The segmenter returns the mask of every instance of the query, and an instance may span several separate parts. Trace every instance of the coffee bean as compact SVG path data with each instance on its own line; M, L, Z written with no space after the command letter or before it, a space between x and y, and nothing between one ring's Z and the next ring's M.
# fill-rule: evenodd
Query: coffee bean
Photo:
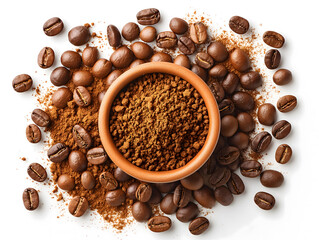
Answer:
M158 52L156 53L151 57L150 61L153 62L172 62L172 58L169 54L162 52Z
M212 92L215 98L218 103L222 101L223 100L225 96L225 92L223 88L220 83L212 79L210 79L207 84L210 89Z
M191 71L198 75L201 78L205 81L207 80L207 71L203 68L195 64L194 64L191 69Z
M163 199L162 199L160 203L160 207L161 211L165 213L166 214L172 214L176 212L178 208L174 203L173 200L173 193L167 193Z
M219 79L219 80L224 78L227 74L228 72L227 68L223 65L221 64L217 64L219 65L216 65L209 70L209 74L211 77ZM239 79L238 80L239 82Z
M110 172L102 172L99 177L99 180L101 184L105 189L109 191L110 190L114 190L118 187L118 183L114 177Z
M80 148L89 149L92 144L92 139L90 135L84 128L79 125L75 125L72 130L73 137L75 141Z
M32 188L28 188L24 190L23 193L22 197L24 205L27 210L32 211L38 208L39 204L39 196L37 190L36 190Z
M69 155L68 159L68 163L71 169L76 172L82 172L86 170L88 161L87 160L85 156L81 151L77 150L73 150Z
M229 189L225 186L221 186L216 188L214 193L215 197L216 200L221 204L225 206L226 206L230 205L233 201L234 198L232 194Z
M201 169L201 170L204 174L204 179L205 177L205 175L211 175L215 169L216 165L216 160L214 155L212 154L206 162L204 166ZM221 136L215 148L215 149L220 150L219 143L221 139L223 139Z
M241 49L237 48L230 54L230 62L235 69L241 72L243 72L247 71L250 67L250 62L249 57L246 52Z
M139 185L139 183L135 182L131 184L127 187L126 196L126 197L130 199L135 200L136 198L135 193L136 195L136 191Z
M67 87L63 87L58 89L53 93L52 98L52 104L56 107L61 109L67 107L68 102L71 100L72 100L72 92Z
M40 67L44 69L51 67L53 65L55 58L55 54L52 48L49 47L45 47L39 52L38 57L38 63L39 67Z
M189 59L186 55L182 54L181 54L177 56L174 61L175 64L182 66L189 69L191 66L190 60Z
M246 19L239 16L234 16L230 18L229 22L229 26L235 33L240 34L245 34L249 29L249 23Z
M83 215L89 207L89 204L86 198L84 197L77 196L73 198L72 198L69 204L68 211L69 209L70 214L71 214L76 217L79 217Z
M82 61L84 65L91 67L94 65L98 58L98 51L96 47L90 47L88 46L83 50L82 55Z
M206 186L203 186L201 189L193 191L193 195L195 200L202 206L206 208L212 208L215 204L215 200L214 195L211 189Z
M95 184L95 179L93 175L90 171L84 171L81 175L81 182L82 186L87 190L90 190L94 188Z
M262 81L261 77L258 72L252 71L249 72L244 74L240 77L240 81L241 85L244 89L253 90L261 86L262 85Z
M82 86L86 87L91 85L93 81L94 80L92 75L89 71L83 70L78 70L73 73L72 78L73 83L77 86Z
M122 73L121 71L116 69L117 70L112 71L107 77L105 80L107 86L110 86Z
M272 127L272 132L273 136L277 139L282 139L284 138L290 133L291 129L291 125L288 121L284 120L281 120L274 124L273 129Z
M232 173L230 180L227 182L227 186L229 190L230 190L232 194L237 195L238 195L244 192L245 188L245 186L242 180L236 173Z
M272 188L281 186L284 180L284 179L283 175L279 172L274 170L266 170L262 172L260 176L260 180L263 186L267 187L271 187Z
M33 83L33 81L31 77L29 75L25 74L21 74L19 75L18 75L13 79L12 84L13 89L17 92L24 92L30 89Z
M144 9L138 12L136 16L137 20L138 23L142 25L153 25L159 22L160 20L160 13L158 9L154 8L150 8L148 9Z
M259 106L257 114L258 120L261 124L268 126L269 126L273 125L276 119L276 111L275 107L271 104L270 103L266 103Z
M88 161L92 164L97 165L104 163L107 159L108 158L106 153L104 149L101 147L97 147L89 150L88 151L86 156Z
M283 113L292 111L296 106L297 104L297 98L295 96L291 95L286 95L282 97L277 101L277 108L280 112L284 112Z
M270 134L268 132L264 131L259 133L252 139L251 146L252 150L258 153L264 152L268 147L270 144L272 140L272 138Z
M104 78L111 72L112 68L112 63L106 59L102 58L98 60L97 60L93 66L91 70L93 76L99 78Z
M273 208L275 204L275 199L271 194L264 192L259 192L255 194L254 201L261 209L265 210L269 210Z
M224 44L218 41L217 41L210 43L210 44L207 48L207 52L214 60L218 62L222 62L226 60L228 57L228 52Z
M44 23L43 28L44 33L48 36L54 36L60 33L63 29L64 25L61 19L57 17L54 17L49 19Z
M222 117L228 114L232 114L234 112L235 108L234 104L233 103L230 99L225 99L223 100L218 104L219 108L220 116Z
M199 217L190 222L189 227L189 231L194 235L199 235L206 231L207 230L209 226L209 222L207 218L203 217Z
M133 60L134 56L133 52L125 46L122 46L113 52L110 58L110 60L115 68L123 68L128 67Z
M103 91L98 94L98 98L99 104L101 104L105 95L106 91Z
M231 176L231 173L229 169L225 167L221 166L217 166L214 170L209 180L210 184L214 186L215 187L219 187L227 183Z
M284 37L280 34L276 32L272 31L266 31L263 35L263 41L268 45L275 48L281 48L284 44L285 40Z
M243 111L249 111L254 109L255 105L254 99L253 98L249 93L245 92L237 92L232 96L232 100L235 105L235 107Z
M277 149L275 154L275 158L278 163L284 164L288 162L291 158L292 154L292 150L290 146L286 144L281 144Z
M219 164L222 165L227 165L232 163L237 160L240 154L240 152L238 148L231 146L227 146L223 148L217 153L217 157L216 158Z
M151 42L155 40L157 35L157 33L156 28L155 28L151 26L146 26L148 27L143 28L139 35L140 39L144 41L145 42Z
M290 71L286 69L280 69L278 70L274 73L273 78L274 83L281 86L281 85L285 85L292 81L292 75L291 71Z
M140 33L140 31L139 27L136 23L132 22L128 22L130 23L125 24L122 29L122 36L128 41L132 41L138 38Z
M74 189L75 185L75 181L73 177L72 177L68 174L64 174L60 175L57 181L57 185L63 190L70 191Z
M205 43L207 39L207 30L205 25L201 22L196 22L190 26L190 32L189 30L190 37L194 43L199 44Z
M34 180L38 182L42 182L46 180L47 176L46 170L39 164L37 163L31 163L28 168L27 171L28 175Z
M84 26L79 26L72 28L68 33L68 38L71 44L76 45L74 46L79 46L84 44L88 42L91 36L90 32L88 28Z
M179 182L172 182L168 183L156 183L155 186L159 189L161 193L168 193L174 191L177 186L178 186Z
M175 188L174 192L173 199L174 204L178 207L184 207L188 204L191 199L191 192L190 190L185 188L181 185L179 185Z
M239 77L236 74L232 73L228 73L226 77L222 82L222 86L226 93L230 95L234 93L238 86L239 81Z
M230 115L225 115L221 120L221 132L222 136L226 137L230 137L234 135L238 129L238 122L236 118L234 116Z
M148 203L141 202L137 201L139 202L135 202L132 206L132 214L135 220L139 222L143 222L148 220L150 219L152 214L152 210Z
M189 202L188 205L182 208L179 208L176 213L176 218L180 221L185 223L190 221L197 217L198 213L199 215L199 210L197 206L197 205L192 202Z
M34 109L32 113L31 114L31 118L35 124L36 124L41 127L45 127L49 126L49 125L51 121L49 115L44 111L40 109Z
M210 57L210 55L206 53L202 52L196 54L195 59L196 64L203 68L208 69L212 67L214 63L214 61L212 57Z
M275 49L271 49L266 52L264 60L265 64L268 69L276 69L280 64L281 59L281 55L279 51Z
M152 188L149 184L145 183L141 183L137 189L136 192L136 199L142 202L148 202L152 195Z
M145 60L137 59L135 60L130 64L129 69L133 68L139 65L146 63L146 61Z
M149 219L148 223L148 227L151 231L156 232L162 232L166 231L170 229L172 224L171 221L171 219L165 216L155 216L150 219Z
M243 161L243 157L242 156L238 156L240 157L235 161L232 163L228 165L227 164L227 168L231 169L229 170L233 172L234 172L238 169L240 165Z
M247 161L243 161L245 162L241 163L240 168L241 174L246 177L252 178L256 177L260 175L262 171L262 165L257 161L253 160L249 160Z
M196 47L194 43L190 38L183 36L184 37L180 37L178 41L178 47L181 52L187 55L190 55L194 53L196 49Z
M78 52L67 50L69 51L65 51L61 56L61 61L62 65L66 67L71 69L75 69L80 67L82 62L82 59L79 53Z
M195 173L185 178L180 181L183 186L184 187L190 190L197 190L201 188L204 184L204 181L202 175L197 172L195 172Z
M47 153L47 155L51 162L59 163L67 159L69 155L70 151L70 150L65 144L61 143L57 143L51 147L50 148Z
M152 188L152 193L151 197L148 201L149 204L154 204L152 205L158 204L160 203L162 199L162 195L160 191L153 185L151 186Z
M178 34L185 34L183 33L187 32L188 28L188 23L184 20L180 18L175 18L177 17L173 18L172 18L169 24L170 29L175 33Z
M127 181L131 179L131 176L125 173L124 171L117 167L114 171L114 175L115 179L121 182Z
M42 135L40 130L39 127L34 124L31 124L27 126L26 131L26 136L27 140L31 143L37 143L41 141L41 139Z
M242 112L238 114L237 117L239 129L244 132L249 132L255 129L255 123L253 117L249 114L245 112Z
M57 67L52 71L50 76L50 80L53 85L58 86L66 85L69 81L71 78L71 72L67 69L64 67Z
M115 47L116 47L120 46L121 42L121 35L117 27L113 25L108 25L107 30L107 38L110 46Z
M150 58L153 53L153 50L149 45L142 42L134 42L131 46L131 50L132 50L136 58L141 59L146 59Z
M242 150L246 149L249 145L250 138L249 137L246 133L240 132L238 132L233 135L233 136L228 139L228 143L232 146L236 147L241 150Z
M121 189L117 189L117 190L110 191L106 193L106 202L109 206L114 207L122 205L125 201L125 194Z
M89 92L85 87L81 86L77 86L74 90L73 94L73 98L76 104L81 107L86 107L90 105L92 100Z
M157 36L156 41L156 45L160 48L172 48L176 46L177 42L177 38L175 34L176 33L174 33L170 31L163 31L165 32L160 32Z

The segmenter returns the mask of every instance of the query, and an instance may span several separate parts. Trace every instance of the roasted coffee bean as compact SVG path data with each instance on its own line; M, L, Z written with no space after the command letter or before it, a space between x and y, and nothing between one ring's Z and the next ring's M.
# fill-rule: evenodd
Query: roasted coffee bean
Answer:
M155 28L151 26L148 26L144 28L143 27L142 31L141 31L139 36L142 41L147 42L151 42L155 40L157 35L157 31L156 28Z
M229 26L235 33L240 34L245 34L249 29L249 23L246 19L239 16L233 16L229 21Z
M128 67L133 60L134 55L132 51L128 48L126 46L122 46L113 52L110 58L110 60L115 68L123 68Z
M86 170L88 162L85 156L81 151L77 150L73 150L69 155L68 159L68 163L71 169L76 172L82 172Z
M286 69L280 69L276 71L273 76L273 80L275 84L280 85L285 85L292 81L292 75L291 71L290 71Z
M52 48L48 47L45 47L39 52L38 57L38 63L39 67L46 69L47 68L51 67L53 65L55 58L55 54Z
M122 73L121 71L116 69L117 70L112 71L107 77L105 81L107 86L110 86Z
M271 104L270 103L266 103L259 106L257 114L258 120L261 124L268 126L269 126L273 125L276 119L276 111L275 107Z
M201 189L193 191L193 196L196 201L202 206L206 208L212 208L215 204L215 200L214 195L212 190L206 186L203 186Z
M146 183L141 183L137 189L136 192L136 199L142 202L148 202L152 195L152 189L151 185L150 185Z
M291 158L292 154L292 150L290 146L286 144L281 144L277 149L275 154L275 158L278 163L284 164L288 162Z
M235 107L243 111L249 111L254 109L255 105L254 99L253 98L249 93L245 92L237 92L232 96L232 100L235 105Z
M56 107L62 109L60 108L65 108L70 100L72 100L72 92L67 87L63 87L58 89L53 93L52 98L52 104Z
M153 49L147 44L142 42L134 42L131 46L131 50L132 50L136 58L141 59L146 59L150 58L153 53Z
M75 141L80 148L89 149L92 144L92 139L90 135L84 128L79 125L75 125L72 130L73 137Z
M38 182L42 182L46 180L47 176L46 170L39 164L37 163L31 163L28 168L27 171L28 175L34 180Z
M103 91L99 93L98 96L98 100L100 104L101 104L105 95L106 91Z
M254 201L258 207L259 206L261 209L265 210L269 210L273 208L275 204L275 199L271 194L264 192L259 192L255 194Z
M184 187L190 190L197 190L201 188L204 184L204 182L203 178L200 173L196 172L195 173L185 178L180 181L183 186Z
M177 56L174 61L175 64L182 66L189 69L191 66L190 60L189 59L186 55L182 54L181 54Z
M131 63L129 67L130 69L142 64L146 63L146 61L145 60L137 59L135 60Z
M52 71L50 76L50 80L53 85L58 86L66 85L69 81L71 78L71 72L67 69L64 67L57 67Z
M106 203L110 206L114 207L122 205L125 201L125 194L122 189L118 189L116 190L110 191L106 193Z
M195 59L196 64L203 68L208 69L212 67L214 63L214 61L212 57L210 57L210 55L206 53L202 52L196 54Z
M230 62L235 69L241 72L243 72L247 71L250 67L250 62L249 57L245 51L241 49L237 48L230 54Z
M206 162L204 166L201 168L203 169L201 169L204 174L204 178L205 176L206 175L211 175L215 169L216 165L216 160L214 155L212 154ZM219 139L216 147L215 148L215 149L220 150L219 144L221 140L222 139L224 138L220 137L220 139Z
M181 185L179 185L175 188L174 192L173 199L174 204L178 207L184 207L188 204L191 199L191 192L190 190L185 188Z
M194 43L199 44L205 43L207 39L207 30L205 25L201 22L196 22L190 26L190 37Z
M153 25L159 22L160 20L160 13L158 9L154 8L150 8L148 9L144 9L138 12L136 16L137 20L138 23L142 25Z
M94 188L95 184L95 179L93 175L90 171L84 171L81 175L81 182L82 186L87 190L90 190Z
M228 57L228 52L224 44L218 41L217 41L210 43L210 44L207 48L207 52L214 60L218 62L222 62L226 60Z
M207 218L203 217L199 217L190 222L189 227L189 231L194 235L199 235L206 231L207 230L209 226L209 222Z
M149 204L158 204L160 203L162 199L162 195L160 191L153 185L151 186L152 188L152 193L151 197L148 201Z
M143 222L148 220L150 219L152 214L152 210L148 203L141 202L137 201L139 202L135 202L132 206L132 214L135 220L139 222Z
M214 186L215 187L219 187L227 183L231 176L231 173L229 169L225 167L220 166L216 166L216 167L213 172L209 180L210 184Z
M230 190L225 186L221 186L216 188L214 193L216 201L217 201L221 204L225 206L226 206L230 205L233 201L234 198Z
M102 172L99 177L99 180L101 184L105 189L109 191L110 190L114 190L118 187L118 183L114 177L110 172Z
M43 28L44 33L48 36L54 36L59 34L63 29L64 25L61 19L57 17L54 17L49 19L44 23Z
M216 158L219 164L222 165L227 165L232 163L237 160L240 154L240 152L238 148L231 146L227 146L223 148L217 153L217 157Z
M171 219L165 216L155 216L150 219L149 219L148 223L148 227L151 231L156 232L162 232L166 231L170 229L172 224L171 221Z
M223 80L221 84L226 93L230 95L234 93L238 86L239 81L239 77L236 74L232 73L228 73L225 79Z
M183 36L184 37L180 37L178 41L178 47L181 52L187 55L190 55L194 53L196 49L196 47L194 43L190 38Z
M139 185L139 183L135 182L131 184L127 187L126 196L126 197L130 199L135 200L136 198L135 193L136 195L136 191Z
M284 120L281 120L274 124L273 128L272 129L272 135L277 139L282 139L284 138L290 133L291 129L291 125L288 121Z
M218 103L222 101L223 100L225 96L225 92L223 88L220 83L212 79L210 79L207 84L210 89L212 92L215 98Z
M124 172L124 171L117 167L114 171L114 175L115 179L121 182L127 181L131 179L131 176Z
M90 47L88 46L83 50L82 55L82 61L84 65L91 67L94 65L98 58L98 51L96 47Z
M281 186L284 180L284 179L283 175L279 172L274 170L266 170L262 172L260 176L260 180L263 186L267 187L271 187L272 188Z
M244 132L249 132L253 130L254 130L255 126L255 122L252 116L249 114L245 112L242 112L238 114L237 117L239 129Z
M236 147L241 150L248 148L249 144L249 140L250 140L249 136L245 133L241 132L238 132L228 139L229 146L230 145Z
M172 62L172 58L169 54L162 52L158 52L156 53L151 57L150 61L153 62Z
M209 70L209 74L211 77L219 79L219 80L224 78L227 74L228 72L227 68L223 65L221 64L217 64L219 65L216 65Z
M69 147L62 143L58 143L54 145L48 150L47 155L51 162L59 163L67 159L69 155L70 151Z
M157 36L156 41L156 45L160 48L172 48L176 46L177 42L177 38L175 34L176 33L174 33L170 31L163 31L165 32L160 32Z
M272 138L270 134L268 132L264 131L259 133L252 139L251 146L252 150L258 153L264 152L268 147L270 144L272 140Z
M86 198L84 197L77 196L73 198L72 198L69 204L68 211L69 209L70 214L71 214L76 217L79 217L83 215L89 207L89 204Z
M275 49L270 49L272 50L268 50L265 55L264 62L267 68L270 69L275 69L279 66L281 59L281 55L279 51Z
M228 114L232 114L234 112L235 108L234 103L229 99L225 99L223 100L218 104L219 108L220 116L222 117Z
M261 77L258 72L252 71L249 72L244 74L240 77L240 81L241 85L244 89L253 90L261 86L262 85L262 81Z
M85 87L81 86L77 86L74 90L73 94L73 98L76 104L81 107L86 107L90 105L92 100L89 92Z
M241 163L240 168L241 174L246 177L252 178L256 177L260 175L262 171L262 165L257 161L253 160L249 160Z
M13 89L17 92L24 92L30 89L33 83L33 81L31 77L29 75L25 74L21 74L19 75L18 75L13 79L12 84Z
M177 186L178 186L179 182L171 182L169 183L157 183L155 184L158 189L159 189L161 193L166 193L173 192Z
M104 78L111 72L112 68L112 63L106 59L102 58L98 60L97 60L93 66L91 70L94 77L100 78Z
M78 70L73 73L72 78L73 83L77 86L82 86L86 87L91 85L93 81L94 80L92 75L89 71L83 70Z
M203 68L195 64L194 64L191 69L191 71L198 75L201 78L205 81L207 80L207 71Z
M42 137L41 131L40 131L39 127L34 124L31 124L27 126L26 131L26 136L27 140L31 143L36 143L40 142L40 141Z
M72 28L68 33L68 38L71 44L76 45L74 46L79 46L84 44L88 42L91 36L90 32L88 28L84 26L79 26Z
M36 190L32 188L28 188L24 190L22 197L24 205L27 210L32 211L38 208L39 204L39 196L37 190Z
M245 186L242 180L236 173L232 173L230 180L227 182L227 186L229 190L230 190L232 194L237 195L238 195L244 192L245 188Z
M82 62L82 59L79 53L78 52L67 50L69 51L65 51L61 56L61 61L62 65L66 67L71 69L75 69L80 67Z
M70 191L74 189L75 185L75 181L73 177L72 177L68 174L64 174L60 175L57 181L57 185L63 190Z
M166 214L172 214L176 212L178 208L174 203L173 200L173 193L167 193L163 199L162 199L160 203L160 207L161 211L165 213Z
M221 120L221 135L225 137L230 137L234 135L238 129L238 123L237 118L231 115L225 115Z
M183 33L187 32L188 28L188 23L184 20L180 18L175 18L177 17L173 18L172 18L169 24L170 29L175 33L178 34L185 34Z
M31 114L31 118L35 124L36 124L41 127L45 127L49 126L50 122L51 122L50 117L46 112L40 109L34 109L32 113Z
M116 47L120 46L121 42L121 35L117 27L113 25L108 25L107 30L107 38L110 46L115 47Z
M272 31L266 31L263 35L263 41L268 45L275 48L281 48L284 44L285 40L284 37L280 34L276 32Z
M197 217L198 213L199 215L199 210L197 206L197 205L192 202L189 202L188 205L182 208L179 208L176 213L176 218L180 221L185 223L190 221Z
M122 35L124 38L125 39L129 41L132 41L138 38L140 33L140 31L139 27L136 23L132 22L128 22L130 23L125 24L122 29Z
M282 97L277 101L277 108L280 112L284 112L283 113L292 111L296 106L297 104L297 98L295 96L291 95L286 95Z

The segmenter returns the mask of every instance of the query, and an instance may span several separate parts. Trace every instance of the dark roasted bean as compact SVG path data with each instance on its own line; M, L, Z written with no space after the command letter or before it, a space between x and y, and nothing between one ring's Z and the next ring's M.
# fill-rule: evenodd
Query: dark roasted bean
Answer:
M68 174L63 174L61 175L60 175L57 181L57 183L58 187L64 190L69 191L73 190L75 186L75 179Z
M71 69L75 69L80 67L82 62L82 59L79 53L78 52L67 50L69 51L65 51L61 56L61 61L62 65L66 67Z
M279 48L281 48L284 44L285 40L283 36L280 34L276 32L272 31L266 31L263 35L263 41L268 45L272 47Z
M222 62L226 60L227 59L229 54L228 53L227 49L224 44L218 41L217 41L210 43L210 44L207 48L207 52L214 60L218 62Z
M12 84L13 89L17 92L24 92L30 89L33 83L33 81L31 77L29 75L25 74L21 74L19 75L18 75L13 79Z
M139 183L135 182L131 184L127 187L126 196L128 198L134 200L136 199L136 195L135 194L137 189L139 185Z
M175 34L176 33L174 33L170 31L163 31L165 32L160 32L157 36L156 41L156 45L160 48L172 48L176 46L177 42L177 38Z
M81 175L81 182L82 186L87 190L90 190L94 188L95 184L95 179L93 175L90 171L84 171Z
M133 52L128 48L125 46L123 46L114 51L110 57L110 61L111 61L114 67L119 68L124 68L129 66L133 60L134 56Z
M115 47L116 47L120 46L121 42L121 35L117 27L113 25L108 25L107 30L107 38L110 46Z
M141 31L139 36L142 41L147 42L151 42L155 40L157 35L157 31L156 28L155 28L151 26L146 26L148 27L143 28Z
M38 143L41 139L42 136L41 131L38 126L35 125L35 124L31 124L27 126L26 131L26 136L27 140L31 143Z
M233 201L234 198L232 194L229 189L225 186L221 186L216 188L214 193L215 197L216 200L221 204L225 206L226 206L230 205Z
M235 69L241 72L243 72L247 71L250 67L250 62L249 57L246 52L241 49L237 48L232 52L231 51L230 58L230 62Z
M280 69L276 71L273 76L273 80L275 84L280 85L285 85L292 81L292 75L291 71L290 71L286 69Z
M98 60L97 60L93 66L91 70L92 71L92 75L98 78L104 78L111 72L112 68L112 63L106 59L102 58Z
M174 63L178 65L182 66L189 69L191 66L190 60L189 59L186 55L182 54L178 55L174 60Z
M72 100L72 92L68 89L70 88L65 87L61 87L54 92L52 96L52 104L56 107L61 109L67 107L68 102L71 100Z
M68 38L70 42L71 43L76 46L79 46L84 44L88 42L91 36L90 32L88 28L84 26L78 26L71 29L68 34Z
M226 93L230 95L234 93L238 86L239 81L239 77L236 74L232 73L228 73L225 79L223 80L221 84Z
M70 151L68 147L64 144L62 143L58 143L54 145L48 150L47 155L51 162L59 163L67 159L69 155Z
M244 192L245 188L245 186L242 180L236 173L232 173L230 180L227 182L227 186L229 190L230 190L232 194L237 195L238 195Z
M255 203L262 209L265 210L269 210L273 208L275 204L275 199L271 194L264 192L257 192L254 198Z
M225 115L221 120L221 135L225 137L230 137L234 135L238 129L238 123L237 118L231 115Z
M124 171L117 167L114 171L114 175L115 179L121 182L127 181L131 179L131 176L125 173Z
M51 67L53 65L55 58L55 54L52 48L48 47L45 47L39 52L38 57L38 63L39 67L46 69L47 68Z
M193 191L193 195L195 200L202 206L206 208L212 208L215 204L215 200L214 195L212 190L206 186L203 186L201 189Z
M184 37L180 37L178 41L178 47L181 52L187 55L190 55L194 53L196 49L196 47L194 43L190 38L183 36Z
M249 72L244 74L240 77L240 81L241 85L244 89L253 90L261 86L262 85L262 81L261 77L259 73L255 71L251 71Z
M290 133L291 129L291 125L288 121L284 120L281 120L273 125L272 132L273 136L277 139L282 139L284 138Z
M141 183L138 187L136 191L136 199L142 202L148 202L150 199L152 195L152 189L151 185L150 185L146 183Z
M244 34L248 31L249 27L249 23L246 19L239 16L233 16L229 21L229 26L235 33L240 34Z
M148 9L144 9L138 12L136 16L138 23L142 25L153 25L159 22L160 20L160 13L158 9L154 8L150 8Z
M110 86L122 73L123 72L117 69L115 70L114 70L109 74L105 80L107 86Z
M71 169L76 172L82 172L86 170L88 162L85 156L81 151L77 150L73 150L69 155L68 159L68 163Z
M243 176L252 178L256 177L260 175L262 171L262 165L257 161L253 160L249 160L247 161L243 161L245 162L241 163L240 168L241 173Z
M207 80L207 71L203 68L195 64L194 64L191 69L191 71L198 75L201 78L205 81Z
M146 59L150 58L153 54L153 50L148 44L141 42L134 42L131 46L131 50L132 50L136 58L141 59Z
M190 190L185 188L181 185L178 185L175 189L173 199L174 204L179 207L184 207L188 204L191 199L191 192Z
M239 124L239 129L244 132L249 132L253 130L254 130L255 126L255 122L252 116L249 114L245 112L244 112L237 114L238 126Z
M110 172L102 172L99 177L99 180L101 184L106 190L111 191L109 190L114 190L118 187L118 183L114 177Z
M51 72L50 79L51 83L56 86L61 86L67 84L71 78L71 72L67 69L64 67L57 67Z
M187 32L188 28L188 23L184 20L180 18L172 18L169 24L170 29L175 33L178 34L185 34L183 33Z
M268 132L264 131L258 134L252 139L251 146L252 150L258 153L264 152L268 147L270 144L272 140L272 138L270 134Z
M217 102L221 102L224 98L225 96L225 92L223 88L220 83L212 79L210 79L207 83L208 86L212 92Z
M179 208L176 213L176 217L179 221L184 222L188 222L196 218L199 213L199 209L198 209L197 205L192 202L189 202L188 205L182 208Z
M158 189L159 189L161 193L169 193L174 191L177 186L178 186L179 182L171 182L169 183L159 183L155 184Z
M204 184L204 181L202 175L197 172L195 172L195 173L185 178L180 181L182 185L186 188L190 190L197 190L201 188Z
M270 49L272 50L268 50L265 55L264 62L267 68L270 69L275 69L279 66L281 59L281 55L279 51L275 49Z
M87 155L87 159L91 164L98 165L104 163L107 159L107 155L105 151L102 147L98 147L88 150Z
M77 86L74 90L73 97L74 100L77 105L81 107L86 107L90 105L92 100L91 101L91 96L89 92L85 87L81 86Z
M196 54L195 59L196 64L203 68L208 69L212 67L214 63L214 61L212 57L209 54L202 52Z
M227 183L231 176L231 172L230 171L227 167L223 167L217 166L214 170L209 180L210 184L214 186L215 187L219 187Z
M128 22L130 23L125 24L122 29L122 32L121 32L124 39L126 39L128 41L132 41L138 38L140 33L140 31L139 27L136 23L132 22Z
M166 214L172 214L176 212L178 208L174 203L173 200L173 193L167 193L163 199L162 199L160 203L160 207L161 211L165 213Z
M232 163L237 160L240 154L240 152L238 148L231 146L227 146L223 148L218 152L218 153L216 158L219 164L222 165L227 165Z
M257 114L258 120L261 124L269 126L273 125L276 119L276 109L272 104L268 103L265 103L260 106L259 106Z
M43 28L44 33L48 36L54 36L60 33L63 29L64 25L61 19L57 17L54 17L49 19L44 23Z
M292 154L292 150L290 146L286 144L281 144L277 149L275 154L275 158L278 163L284 164L288 162L291 158Z
M50 122L51 122L50 117L46 112L40 109L34 109L32 113L31 114L31 118L35 124L36 124L41 127L45 127L49 126Z
M148 203L141 202L137 201L139 202L135 202L132 206L132 214L135 220L139 222L143 222L149 220L152 214L152 210Z
M122 205L125 201L125 194L122 189L118 189L116 190L110 191L106 193L106 203L110 206L114 207Z
M31 163L28 168L27 171L28 175L34 180L38 182L42 182L46 180L47 176L46 170L39 164L37 163Z
M79 217L83 215L89 207L89 204L86 198L84 197L77 196L73 198L72 198L69 204L68 211L69 209L70 214L71 214L76 217Z
M221 64L217 64L219 65L216 65L209 70L209 74L211 77L219 79L219 80L224 78L227 74L228 72L227 68L223 65Z
M260 182L261 182L263 186L267 187L271 187L272 188L281 186L284 180L284 179L283 175L279 172L274 170L266 170L262 172L260 176Z
M90 135L84 128L79 125L75 125L72 130L73 137L75 141L80 148L89 149L92 144L92 139Z
M148 223L148 227L151 231L156 232L162 232L166 231L170 229L172 224L171 221L171 219L165 216L155 216L150 219L149 219Z
M235 105L235 107L243 111L249 111L253 109L254 109L255 105L254 99L253 98L249 93L245 92L237 92L232 96L232 100Z
M22 197L25 208L30 211L37 209L39 205L39 196L37 190L36 190L32 188L28 188L24 190Z
M172 62L172 58L169 54L162 52L158 52L156 53L151 57L150 61L153 62Z
M249 137L246 133L240 132L238 132L228 139L229 146L230 145L236 147L241 150L242 150L246 149L249 145L250 138Z
M201 22L196 22L190 26L190 37L194 43L199 44L205 43L207 39L207 30L205 25Z
M199 217L190 222L189 227L189 231L194 235L199 235L206 231L207 230L209 226L209 222L207 218L203 217Z
M152 186L152 193L151 197L148 201L149 204L158 204L160 203L162 199L162 195L158 188L156 186L152 185L151 188Z
M94 79L92 75L89 71L83 70L76 70L72 75L72 82L77 86L86 86L84 87L90 86L93 82Z
M291 95L286 95L282 97L277 101L277 108L280 112L284 112L283 113L292 111L296 106L297 104L297 98L295 96Z
M232 114L234 112L235 108L234 103L229 99L225 99L223 100L218 104L219 108L219 110L221 117L222 117L228 114Z
M88 46L83 50L82 55L82 60L83 64L87 66L92 67L98 59L98 55L99 55L97 47L92 47Z

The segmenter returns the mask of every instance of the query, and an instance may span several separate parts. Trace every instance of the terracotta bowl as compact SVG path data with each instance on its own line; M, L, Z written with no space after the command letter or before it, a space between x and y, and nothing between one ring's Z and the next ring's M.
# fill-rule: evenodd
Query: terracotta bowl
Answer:
M218 141L220 129L220 119L218 106L212 93L204 81L193 72L176 64L163 62L152 62L137 66L123 73L110 87L107 91L100 106L99 117L99 132L103 146L111 160L121 169L128 174L135 178L146 182L161 183L177 181L190 175L196 171L205 163L212 153ZM174 170L164 171L151 171L143 169L134 165L125 158L116 147L113 141L109 128L109 120L112 103L120 91L128 84L142 75L155 72L166 73L178 76L187 81L200 93L204 101L208 111L209 121L209 128L206 140L202 148L193 159L184 166Z

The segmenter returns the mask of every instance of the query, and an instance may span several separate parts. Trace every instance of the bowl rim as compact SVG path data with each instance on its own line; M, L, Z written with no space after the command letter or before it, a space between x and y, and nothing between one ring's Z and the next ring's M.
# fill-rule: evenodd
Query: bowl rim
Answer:
M218 141L220 130L220 118L218 105L213 94L205 82L197 75L188 69L173 63L163 62L152 62L139 65L121 74L116 80L108 89L100 106L98 124L99 132L102 144L110 159L122 170L131 176L142 181L156 183L165 183L177 181L186 177L197 171L200 167L204 165L213 152ZM112 103L120 91L131 82L139 77L150 73L165 73L178 76L190 83L200 94L203 99L207 109L209 118L209 127L207 136L204 144L200 151L196 154L194 158L185 165L177 169L165 171L152 171L141 168L128 161L120 152L115 145L109 129L109 120Z

